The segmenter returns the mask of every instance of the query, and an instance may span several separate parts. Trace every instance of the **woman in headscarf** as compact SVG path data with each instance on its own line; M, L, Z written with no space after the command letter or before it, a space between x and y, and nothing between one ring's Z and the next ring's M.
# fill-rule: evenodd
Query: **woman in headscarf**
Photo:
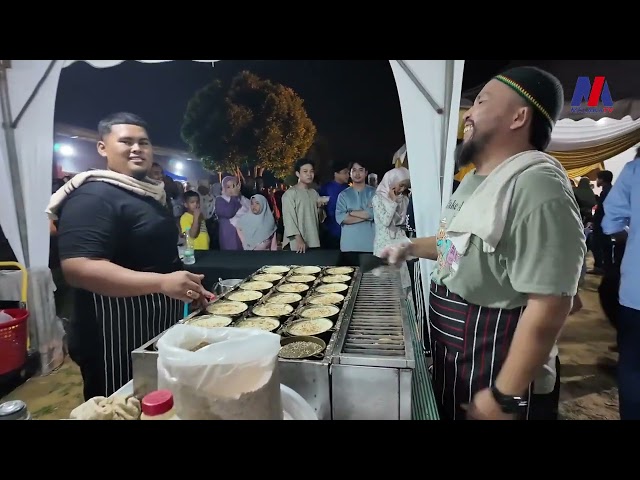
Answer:
M406 192L410 186L409 170L403 167L396 167L386 173L377 188L372 204L374 215L375 236L373 254L379 256L380 252L387 246L400 241L406 238L405 228L407 211L409 200Z
M250 213L242 216L238 221L238 234L242 242L244 250L257 250L261 251L270 250L277 250L276 229L276 225L273 214L265 197L259 193L251 197Z
M242 243L238 235L236 227L238 221L243 215L249 211L249 201L240 195L240 183L235 176L226 176L222 182L222 195L216 198L215 203L215 211L217 215L219 223L219 236L220 250L243 250Z

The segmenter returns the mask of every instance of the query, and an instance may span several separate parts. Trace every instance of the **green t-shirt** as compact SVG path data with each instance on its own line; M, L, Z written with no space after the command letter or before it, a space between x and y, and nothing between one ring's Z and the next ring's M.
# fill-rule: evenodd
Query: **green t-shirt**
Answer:
M576 294L586 248L582 224L577 204L556 173L549 169L534 169L523 172L517 179L502 238L493 253L483 253L483 240L473 235L465 255L460 256L446 234L446 228L465 202L486 177L475 175L474 171L466 175L444 209L437 236L438 259L432 275L433 280L473 304L485 307L510 309L526 305L528 294L572 296Z

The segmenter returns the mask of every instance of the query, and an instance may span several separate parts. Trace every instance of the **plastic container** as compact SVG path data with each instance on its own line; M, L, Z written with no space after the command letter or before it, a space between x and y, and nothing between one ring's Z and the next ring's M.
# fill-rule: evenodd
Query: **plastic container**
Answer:
M141 420L179 420L175 413L173 395L170 390L156 390L143 397L141 404L142 409Z
M318 420L317 416L314 410L305 399L292 389L281 383L281 400L284 413L284 420Z
M31 420L32 418L30 413L26 405L23 401L19 400L13 400L0 404L0 420Z
M184 257L182 262L186 265L192 265L196 262L195 258L194 239L190 235L190 229L189 227L185 229L185 239L183 253Z
M29 312L25 309L5 309L4 313L11 317L12 320L3 322L0 326L0 376L20 369L25 365L27 360L28 346L28 322Z

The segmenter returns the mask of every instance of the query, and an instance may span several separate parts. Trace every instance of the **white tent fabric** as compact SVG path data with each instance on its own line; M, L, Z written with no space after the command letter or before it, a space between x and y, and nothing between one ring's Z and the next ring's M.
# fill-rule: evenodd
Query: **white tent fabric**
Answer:
M6 132L0 141L0 189L3 193L3 200L0 204L0 224L19 262L25 264L31 272L48 272L49 244L48 220L44 212L50 196L53 153L53 124L56 93L61 69L78 60L13 60L7 72L8 94L12 120L22 113L19 125L12 131ZM407 150L411 158L418 159L411 168L412 181L424 187L416 190L416 225L419 235L435 235L442 201L447 201L453 177L453 153L456 139L458 114L464 60L432 60L404 61L390 60L395 77L402 110ZM61 337L48 339L46 331L53 331L50 318L39 318L29 324L41 351L61 348ZM54 286L48 274L45 279L38 277L31 288L38 289L36 301L52 304ZM24 211L16 212L10 163L17 164L24 201ZM95 68L107 68L120 64L125 60L84 60ZM426 262L423 268L426 295L428 295L428 281L431 264ZM50 354L42 361L44 374L56 365L44 364L56 355ZM27 239L26 252L21 245L20 224ZM166 62L171 60L139 60L146 63ZM444 109L444 113L435 112L434 103ZM196 60L213 64L217 60ZM15 151L11 148L15 136ZM18 216L27 221L20 222Z
M41 373L45 375L61 364L63 357L63 340L64 332L56 316L54 296L55 286L48 266L50 237L47 217L44 211L51 193L53 152L54 113L57 88L61 69L75 61L27 60L13 60L7 72L7 84L0 87L7 89L10 118L4 118L7 112L3 108L3 119L5 123L19 121L15 129L0 136L0 190L3 194L3 200L0 204L0 223L19 263L27 267L29 274L28 307L30 311L29 326L32 345L39 350ZM17 167L23 207L19 212L14 198L14 178L11 174L10 161ZM99 69L121 64L123 60L112 61L92 60L91 64ZM10 276L4 275L3 287L7 294L14 285L8 281ZM21 233L27 238L26 252L21 241ZM12 280L18 279L14 274ZM158 61L142 61L153 63Z
M23 217L26 221L28 245L26 255L21 245L19 224L13 199L12 181L8 165L8 152L4 137L0 153L0 190L12 200L0 204L0 224L19 262L30 267L47 267L49 258L49 238L48 221L44 211L51 193L53 150L53 128L55 101L59 77L62 68L78 61L76 60L63 60L56 63L40 87L32 102L27 108L15 131L15 136L19 171L23 190L24 208ZM51 60L14 60L7 72L9 96L11 111L14 118L21 111L50 65ZM97 68L106 68L118 65L126 60L87 60L86 62ZM143 63L160 63L172 60L139 60ZM195 60L212 64L217 60Z
M621 119L605 118L597 120L587 118L576 121L571 119L562 119L557 122L552 132L551 142L549 146L549 150L556 151L567 151L589 147L612 141L631 132L640 128L640 119L633 120L630 116L626 116Z
M19 222L13 217L17 204L10 212L8 202L0 204L0 222L19 262L27 266L47 267L49 255L48 250L49 234L47 217L42 208L44 197L49 195L51 190L53 144L53 117L57 88L62 62L57 62L41 85L31 104L27 107L14 132L16 152L24 202L24 211L16 212L25 220L28 242L28 259L26 259L19 238ZM7 78L10 106L13 119L20 113L50 65L50 61L17 60L12 62L12 66L7 72ZM0 190L5 198L13 195L12 176L3 174L0 178ZM9 161L9 145L5 144L1 152L3 164Z
M79 61L83 61L89 64L95 68L107 68L111 67L116 66L126 61L127 60L65 60L62 67L66 67L74 63ZM141 63L159 63L168 62L174 60L134 60ZM196 62L211 63L212 64L218 60L192 60Z
M430 93L435 103L444 109L443 115L438 113L417 87L398 61L390 61L396 81L404 125L406 144L406 153L409 157L409 167L412 185L421 187L413 189L416 230L418 236L435 236L439 225L442 204L448 201L451 191L454 173L454 161L453 157L457 136L461 88L464 64L463 60L412 60L403 62L409 67L426 91ZM430 277L434 262L421 259L421 268L425 301L428 297Z

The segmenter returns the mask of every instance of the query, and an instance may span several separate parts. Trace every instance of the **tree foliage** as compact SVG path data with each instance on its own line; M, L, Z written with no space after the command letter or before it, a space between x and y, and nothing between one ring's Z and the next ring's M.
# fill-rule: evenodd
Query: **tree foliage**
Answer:
M202 159L205 167L218 171L235 172L240 169L259 167L271 171L277 176L289 174L296 160L306 155L314 140L316 133L316 127L308 116L301 99L291 88L263 79L247 71L242 71L227 84L218 78L195 94L188 104L181 132L183 138L194 154Z

